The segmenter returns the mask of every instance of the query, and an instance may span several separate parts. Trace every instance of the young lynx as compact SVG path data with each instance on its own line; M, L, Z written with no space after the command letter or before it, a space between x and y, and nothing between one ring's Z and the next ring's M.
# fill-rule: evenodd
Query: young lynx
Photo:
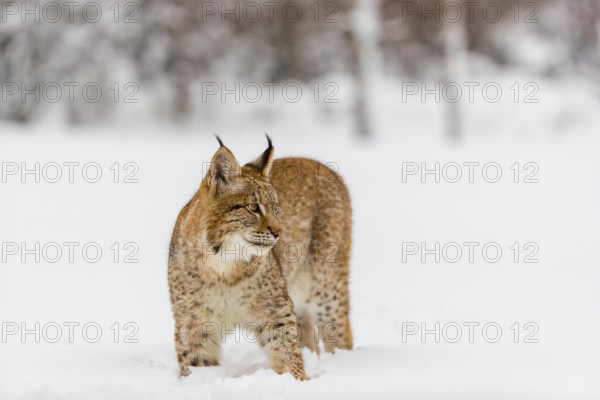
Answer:
M189 366L211 366L219 364L221 343L227 331L231 332L236 327L253 333L251 337L270 352L272 368L279 374L289 372L298 380L307 379L301 350L303 346L318 352L321 339L327 352L352 348L352 336L349 318L349 262L351 242L351 206L348 191L340 176L324 165L312 160L299 158L286 158L273 161L273 148L268 136L269 147L261 156L241 167L231 151L219 141L221 146L213 157L209 170L191 201L181 210L174 229L170 246L168 274L172 307L174 313L176 349L181 375L190 374Z

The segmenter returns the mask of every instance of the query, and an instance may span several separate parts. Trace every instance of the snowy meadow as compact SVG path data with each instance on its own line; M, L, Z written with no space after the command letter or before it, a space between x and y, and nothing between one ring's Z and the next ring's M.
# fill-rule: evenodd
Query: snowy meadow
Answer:
M599 347L597 342L598 260L594 245L599 241L598 136L597 93L579 89L576 82L542 82L542 97L526 112L513 112L514 104L494 105L512 118L491 119L492 105L477 103L464 108L469 131L461 144L442 141L438 128L444 104L414 102L401 105L382 95L378 110L376 138L369 142L349 137L343 121L299 111L300 117L277 121L268 126L244 123L217 131L242 162L252 159L265 148L263 130L272 135L278 156L307 156L326 162L342 174L350 188L354 210L353 254L351 264L351 313L356 349L318 356L305 350L309 383L270 371L266 356L240 332L229 334L222 367L193 368L191 377L178 378L166 275L169 236L178 211L196 189L218 144L211 134L218 126L196 129L139 125L124 131L101 128L82 130L41 124L28 128L4 123L1 143L3 166L0 233L3 244L0 295L2 322L0 397L31 399L227 398L241 393L252 398L303 398L309 397L384 398L593 398L598 395ZM568 131L561 127L565 118L577 121Z
M594 1L484 1L486 10L496 7L502 12L496 21L476 7L476 18L452 18L453 2L392 0L316 2L290 2L304 7L294 20L278 8L255 21L244 3L142 0L98 7L104 12L95 23L88 14L54 16L50 2L40 1L40 19L33 18L11 2L0 9L0 399L228 399L240 395L247 399L599 399L600 259L597 249L600 238L600 104L599 67L600 9ZM242 164L255 159L266 148L265 132L273 139L276 158L297 156L317 159L342 175L349 189L354 213L350 267L351 319L355 349L318 354L303 350L308 382L273 372L267 355L245 329L228 331L221 366L193 367L191 376L179 377L167 276L169 243L177 215L198 188L218 146L217 133ZM425 6L440 7L441 20L432 19ZM230 8L229 20L220 20L224 3Z

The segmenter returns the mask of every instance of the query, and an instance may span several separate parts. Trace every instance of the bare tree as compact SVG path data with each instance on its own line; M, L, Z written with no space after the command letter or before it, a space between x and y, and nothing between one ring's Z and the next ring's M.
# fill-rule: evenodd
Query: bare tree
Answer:
M466 24L465 18L460 8L456 8L457 15L442 15L442 36L444 47L444 56L442 59L442 80L445 85L454 84L460 84L466 68L467 51ZM460 103L460 99L446 99L445 115L445 133L448 138L455 141L459 140L462 135L462 120ZM462 2L457 2L453 0L444 0L447 5L452 3L456 4L460 7Z

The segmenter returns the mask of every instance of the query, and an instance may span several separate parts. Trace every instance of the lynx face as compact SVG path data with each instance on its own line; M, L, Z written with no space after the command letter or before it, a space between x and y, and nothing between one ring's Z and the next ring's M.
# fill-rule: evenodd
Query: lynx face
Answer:
M205 230L203 235L222 263L243 259L247 261L254 256L265 255L278 240L282 232L279 216L279 201L276 193L270 182L270 161L272 157L272 146L256 160L240 168L232 153L225 147L221 147L214 156L208 173L203 182L207 195L207 204L204 224Z

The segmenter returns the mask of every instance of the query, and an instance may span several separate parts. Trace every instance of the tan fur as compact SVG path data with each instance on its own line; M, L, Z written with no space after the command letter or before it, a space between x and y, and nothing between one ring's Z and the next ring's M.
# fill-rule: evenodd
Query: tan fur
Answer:
M219 365L221 344L227 329L237 327L253 332L261 345L270 351L272 367L277 373L290 372L296 379L306 380L301 346L318 352L320 338L326 351L352 348L352 336L349 318L349 262L351 242L351 207L348 192L340 176L316 161L298 158L288 158L272 161L273 149L269 141L269 149L253 162L240 167L230 150L223 146L217 151L198 191L180 213L172 235L169 259L169 284L176 329L175 340L181 375L189 375L189 366Z

